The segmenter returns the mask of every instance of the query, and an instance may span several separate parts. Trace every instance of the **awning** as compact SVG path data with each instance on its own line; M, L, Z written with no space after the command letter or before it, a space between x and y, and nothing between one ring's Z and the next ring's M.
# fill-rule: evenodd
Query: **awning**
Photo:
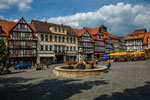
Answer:
M77 56L76 52L75 54L65 54L68 56Z
M37 54L41 57L54 57L54 54Z
M130 55L140 55L144 54L144 52L138 51L130 53Z
M108 56L113 56L124 55L128 55L130 53L124 52L118 52L114 53L108 54Z

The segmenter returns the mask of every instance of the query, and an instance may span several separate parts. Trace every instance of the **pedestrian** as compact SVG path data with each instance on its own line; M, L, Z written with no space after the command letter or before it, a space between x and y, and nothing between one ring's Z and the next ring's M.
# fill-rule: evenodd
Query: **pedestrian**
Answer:
M98 66L98 60L97 58L96 63Z
M42 63L41 71L42 70L44 70L44 67Z
M47 69L49 69L49 63L47 62L46 61Z
M110 61L107 61L107 69L110 70L111 65Z

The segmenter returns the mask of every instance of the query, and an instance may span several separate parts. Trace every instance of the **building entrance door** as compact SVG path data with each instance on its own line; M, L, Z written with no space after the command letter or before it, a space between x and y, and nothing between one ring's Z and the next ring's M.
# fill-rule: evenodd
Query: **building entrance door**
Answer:
M56 56L57 62L58 63L63 63L64 57L63 55L58 55Z

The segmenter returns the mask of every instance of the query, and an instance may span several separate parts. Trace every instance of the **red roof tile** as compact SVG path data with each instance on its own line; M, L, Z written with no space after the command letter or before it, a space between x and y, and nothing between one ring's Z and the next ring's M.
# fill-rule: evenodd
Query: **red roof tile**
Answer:
M82 36L85 31L86 30L77 29L73 29L73 30L79 37Z
M12 35L9 33L12 28L18 23L14 22L13 22L5 20L0 20L0 26L2 26L2 30L4 33L0 35L2 35L9 36L8 40L11 40L12 39ZM37 40L37 37L35 33L33 35L34 40ZM31 28L33 31L33 27L32 24L28 24Z
M100 28L101 27L93 28L84 27L83 29L86 29L91 35L95 35L99 32Z
M102 32L104 36L103 35L104 39L108 39L106 38L110 37L114 39L117 39L118 41L119 38L115 36L108 32L102 31Z

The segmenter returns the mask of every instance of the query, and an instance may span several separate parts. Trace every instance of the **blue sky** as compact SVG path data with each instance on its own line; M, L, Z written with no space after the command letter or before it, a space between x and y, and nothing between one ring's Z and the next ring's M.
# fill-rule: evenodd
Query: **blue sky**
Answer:
M81 28L85 26L88 27L93 27L91 28L97 27L103 24L107 27L109 32L115 35L126 35L138 28L147 28L148 31L150 31L149 26L150 28L150 24L146 22L150 21L148 18L150 17L150 13L149 8L150 0L0 0L0 17L1 19L5 19L13 21L16 21L22 17L24 17L29 23L33 19L34 19L51 22L60 24L64 24L72 26L74 28Z

